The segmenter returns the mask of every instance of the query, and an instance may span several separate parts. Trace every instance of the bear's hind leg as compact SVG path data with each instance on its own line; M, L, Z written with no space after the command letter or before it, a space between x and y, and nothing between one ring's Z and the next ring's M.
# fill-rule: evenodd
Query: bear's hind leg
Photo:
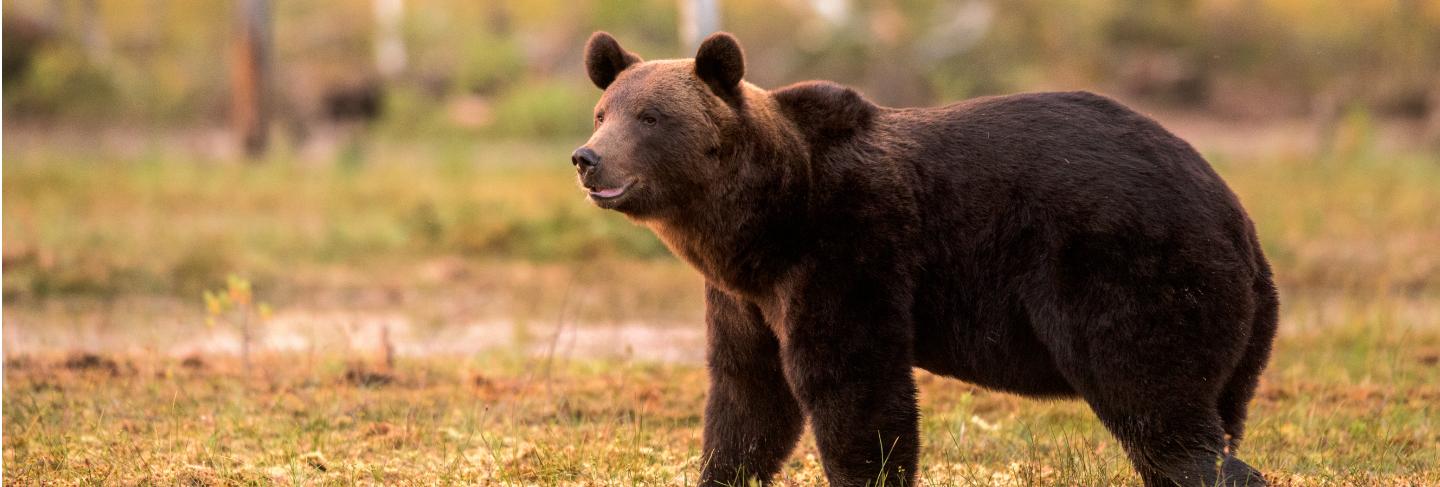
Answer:
M1237 399L1248 391L1228 389L1232 376L1245 373L1243 362L1252 343L1255 317L1261 306L1254 293L1252 276L1224 268L1224 260L1191 262L1173 257L1181 250L1168 251L1154 258L1166 266L1137 267L1117 261L1125 253L1075 250L1048 280L1053 286L1036 286L1041 291L1029 300L1038 336L1045 337L1059 368L1123 446L1147 487L1169 486L1264 485L1262 477L1242 461L1232 458L1226 439L1226 424L1238 424L1241 410L1219 404L1224 398ZM1144 262L1143 255L1128 257L1128 262ZM1256 363L1263 363L1264 357L1256 354ZM1243 400L1232 403L1243 408Z
M1269 277L1267 272L1256 280L1254 286L1258 304L1252 323L1249 340L1242 358L1223 389L1219 401L1218 408L1225 432L1230 436L1229 444L1232 452L1237 448L1243 435L1248 406L1254 395L1261 374L1267 364L1278 323L1278 300L1274 286Z
M1146 487L1165 487L1264 486L1265 482L1259 473L1240 460L1226 454L1224 434L1218 414L1209 407L1196 407L1196 402L1179 405L1165 401L1151 401L1150 405L1132 404L1119 406L1109 405L1092 406L1103 423L1120 441ZM1139 398L1136 403L1147 401Z

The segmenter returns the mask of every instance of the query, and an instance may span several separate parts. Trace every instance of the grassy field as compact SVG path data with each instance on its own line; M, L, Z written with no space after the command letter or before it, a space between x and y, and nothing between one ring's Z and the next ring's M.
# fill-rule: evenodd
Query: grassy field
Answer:
M401 360L392 371L362 373L345 361L276 356L261 361L248 377L227 361L70 357L12 359L5 369L5 483L26 486L48 481L88 484L350 484L681 485L698 472L701 412L706 381L702 367L607 361L538 361L496 354L449 359L437 358ZM1353 325L1320 333L1289 334L1282 339L1254 406L1243 456L1282 485L1435 485L1440 482L1440 383L1440 332L1400 331L1398 324L1357 318ZM1136 482L1118 446L1080 402L1033 402L921 373L924 454L920 476L923 485L1111 485ZM783 471L784 485L813 485L823 479L812 438L807 437Z
M4 172L4 483L276 484L429 483L629 485L681 485L697 473L705 372L698 364L609 359L501 349L456 355L402 353L392 367L356 350L259 351L256 369L246 373L231 354L186 355L153 341L208 334L200 291L222 285L229 274L243 275L278 316L331 309L400 315L443 341L458 324L480 317L506 323L593 327L622 322L700 329L699 280L642 228L589 206L576 189L565 157L570 143L432 141L421 146L379 141L340 149L331 161L284 153L258 165L172 150L173 143L99 152L80 144L28 143L7 133ZM1255 406L1242 456L1284 485L1438 485L1440 473L1440 293L1440 156L1359 152L1329 157L1211 155L1254 217L1282 288L1282 332ZM1106 485L1136 482L1116 444L1080 402L1035 402L921 374L925 449L920 480L927 485ZM812 485L821 474L812 440L806 439L783 473L788 485Z
M126 151L93 149L82 141L25 140L6 143L4 176L5 297L8 302L58 296L109 296L143 294L183 294L189 296L237 271L250 277L261 291L287 295L305 288L374 284L377 278L430 259L458 257L469 261L562 263L609 261L675 262L648 231L611 212L597 211L576 187L567 156L575 141L499 142L447 137L420 143L370 142L339 149L332 160L315 161L282 153L258 165L206 157L165 145L139 145ZM1419 153L1377 154L1357 149L1354 154L1322 157L1279 155L1240 157L1213 153L1210 159L1239 195L1254 219L1283 287L1291 291L1323 289L1351 292L1433 291L1440 258L1431 249L1440 235L1440 155Z

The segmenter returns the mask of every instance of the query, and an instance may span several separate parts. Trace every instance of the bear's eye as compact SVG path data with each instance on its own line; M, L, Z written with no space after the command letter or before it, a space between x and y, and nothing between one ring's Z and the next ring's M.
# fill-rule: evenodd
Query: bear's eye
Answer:
M648 126L654 126L658 121L656 117L651 115L642 115L641 118L642 123Z
M602 113L597 113L595 116L595 122L597 125L604 122L604 114Z

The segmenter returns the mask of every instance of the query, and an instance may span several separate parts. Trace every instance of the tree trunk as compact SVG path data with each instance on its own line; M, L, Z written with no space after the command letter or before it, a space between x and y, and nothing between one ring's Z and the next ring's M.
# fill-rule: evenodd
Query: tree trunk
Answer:
M700 42L708 35L720 29L720 17L719 0L679 0L679 26L680 38L686 50L685 55L693 55L698 49Z
M268 147L270 74L270 25L268 0L237 0L235 13L236 17L235 37L232 43L232 112L234 128L247 156L253 159L263 155Z

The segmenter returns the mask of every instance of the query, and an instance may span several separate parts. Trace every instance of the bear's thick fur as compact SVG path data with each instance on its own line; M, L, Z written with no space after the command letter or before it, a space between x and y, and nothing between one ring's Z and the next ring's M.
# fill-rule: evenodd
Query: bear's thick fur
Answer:
M1083 92L1030 94L976 99L938 108L896 109L876 106L851 89L829 82L808 82L768 91L745 82L742 48L728 33L712 35L693 59L644 62L605 33L595 33L586 49L587 74L604 92L596 108L596 133L571 158L592 200L650 227L675 253L703 273L707 283L708 364L712 381L705 414L703 482L770 478L781 467L809 418L831 485L913 484L920 441L913 366L990 388L1031 396L1083 398L1121 443L1147 486L1264 483L1257 472L1233 456L1259 375L1266 364L1277 322L1277 294L1251 222L1235 196L1198 153L1155 122L1105 97Z

